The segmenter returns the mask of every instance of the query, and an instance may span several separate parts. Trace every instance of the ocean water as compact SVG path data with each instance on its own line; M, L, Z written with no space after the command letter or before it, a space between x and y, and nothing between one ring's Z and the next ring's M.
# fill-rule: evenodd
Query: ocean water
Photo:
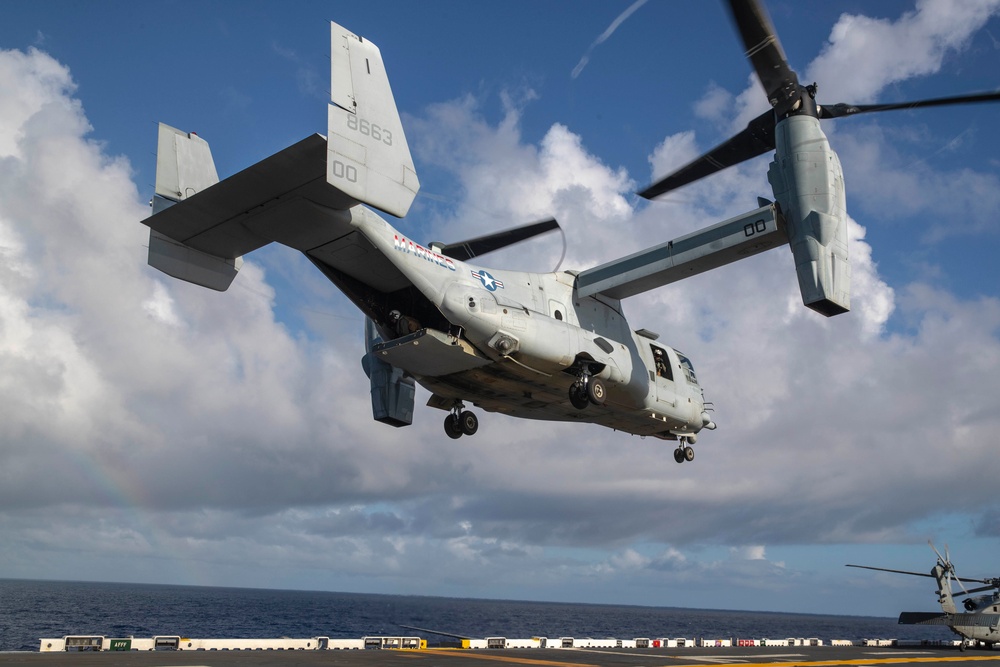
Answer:
M474 638L493 636L524 638L532 636L614 638L787 638L792 637L859 640L867 638L938 639L955 638L945 627L899 626L894 618L813 615L632 606L535 602L255 589L159 585L14 580L0 579L0 651L38 651L40 637L56 638L72 634L94 634L112 637L175 635L203 638L247 638L306 637L359 638L368 635L419 635L433 642L445 638L404 629L404 625L443 631Z

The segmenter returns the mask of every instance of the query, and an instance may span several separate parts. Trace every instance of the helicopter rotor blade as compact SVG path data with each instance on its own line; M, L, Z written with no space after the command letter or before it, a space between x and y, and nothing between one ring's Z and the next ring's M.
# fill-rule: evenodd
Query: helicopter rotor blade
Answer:
M955 568L950 561L950 551L946 542L944 545L946 558L952 577L958 584L966 597L969 593L964 584L962 579L958 576Z
M546 220L454 243L450 244L433 243L441 254L462 261L467 261L473 258L529 239L544 233L561 228L555 219Z
M822 119L838 118L866 113L905 109L911 109L983 102L1000 101L1000 91L989 92L896 103L880 104L854 105L840 103L833 105L824 105L820 107L819 116Z
M773 25L760 0L728 0L729 11L745 48L745 53L763 86L772 109L750 121L745 129L679 169L661 178L638 193L642 197L650 199L767 152L775 148L775 127L780 120L792 115L811 115L821 119L832 119L873 112L975 103L1000 101L1000 91L885 104L846 104L821 105L813 98L817 92L816 85L802 86L795 72L789 65ZM950 561L935 550L944 565Z
M775 148L774 130L775 126L774 112L769 110L749 122L744 130L689 163L657 181L638 193L642 197L651 199L716 172L765 153Z
M790 68L772 22L762 4L757 0L729 0L730 12L746 50L745 54L757 74L766 93L769 102L776 112L782 115L791 110L801 95L797 74Z
M980 592L997 589L997 586L993 585L987 585L985 586L978 587L971 589L969 589L964 592L964 595L969 595Z
M927 540L930 547L936 555L940 563L947 568L950 569L951 566L950 561L941 554L931 540Z
M847 567L849 567L894 573L933 578L933 575L926 573L899 570L895 569L884 568L869 566L848 564Z

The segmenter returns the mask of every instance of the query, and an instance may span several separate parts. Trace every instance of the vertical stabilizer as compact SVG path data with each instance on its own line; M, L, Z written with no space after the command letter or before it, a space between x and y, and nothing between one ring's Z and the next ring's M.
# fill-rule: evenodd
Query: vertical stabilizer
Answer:
M208 143L193 133L187 133L160 122L158 133L157 161L155 194L176 202L187 198L218 182L218 176Z
M951 571L939 563L932 569L931 574L937 582L938 586L939 604L940 602L943 612L952 614L956 613L957 609L952 594L950 580Z
M219 182L217 173L208 143L193 133L184 132L160 122L158 130L158 139L155 193L151 202L154 215L179 202L187 199ZM173 277L218 291L226 291L242 266L242 257L218 257L185 245L186 235L179 232L162 233L150 228L148 264Z
M358 201L398 217L405 216L419 188L419 183L379 49L372 43L331 22L331 102L328 109L328 131L327 182Z

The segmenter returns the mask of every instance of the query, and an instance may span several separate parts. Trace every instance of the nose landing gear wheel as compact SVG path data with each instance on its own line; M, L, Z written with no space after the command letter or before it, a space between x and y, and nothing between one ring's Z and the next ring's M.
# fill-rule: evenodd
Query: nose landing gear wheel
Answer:
M692 447L684 444L683 440L680 445L675 449L674 454L675 461L678 463L689 462L694 460L695 453Z

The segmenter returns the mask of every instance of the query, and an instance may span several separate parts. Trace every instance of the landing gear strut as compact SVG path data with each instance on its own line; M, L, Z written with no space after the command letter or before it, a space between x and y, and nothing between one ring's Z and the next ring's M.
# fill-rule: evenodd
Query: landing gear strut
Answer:
M465 435L474 435L478 430L479 424L478 419L475 414L470 411L464 409L464 405L461 401L457 401L444 421L444 429L447 435L453 439L457 439Z
M678 446L674 453L675 462L680 463L693 461L695 453L692 447L691 447L687 438L681 438Z
M572 405L576 408L581 410L586 408L588 404L603 405L606 398L606 388L603 382L598 378L592 376L585 370L570 387L569 392L569 398Z

